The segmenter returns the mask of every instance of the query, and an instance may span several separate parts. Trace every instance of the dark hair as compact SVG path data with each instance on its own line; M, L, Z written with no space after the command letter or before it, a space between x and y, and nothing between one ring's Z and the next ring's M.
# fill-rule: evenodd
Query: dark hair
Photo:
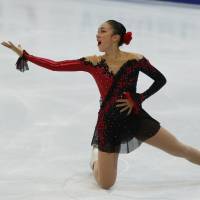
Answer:
M126 30L125 26L121 23L115 20L108 20L105 22L112 26L113 32L113 34L119 34L120 36L120 40L118 44L118 46L121 46L123 43L123 36L126 32Z

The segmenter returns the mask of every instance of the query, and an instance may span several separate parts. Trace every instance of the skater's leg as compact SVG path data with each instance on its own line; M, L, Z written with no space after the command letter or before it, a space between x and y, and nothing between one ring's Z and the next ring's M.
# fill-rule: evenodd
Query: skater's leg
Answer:
M97 182L102 188L107 189L108 189L115 183L117 175L117 167L118 157L118 153L108 153L100 151L98 151L98 160L94 162L94 166L93 173Z
M152 137L146 140L145 143L146 143L161 149L170 154L173 155L184 158L195 164L196 164L200 165L200 151L197 149L185 144L181 142L165 128L161 127L155 136Z

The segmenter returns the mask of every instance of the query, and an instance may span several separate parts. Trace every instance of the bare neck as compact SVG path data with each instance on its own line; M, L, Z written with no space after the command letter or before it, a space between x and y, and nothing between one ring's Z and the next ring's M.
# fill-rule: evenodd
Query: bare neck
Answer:
M124 52L119 49L113 49L106 51L104 55L103 54L103 59L104 57L107 61L111 61L112 63L112 61L121 60L124 55Z

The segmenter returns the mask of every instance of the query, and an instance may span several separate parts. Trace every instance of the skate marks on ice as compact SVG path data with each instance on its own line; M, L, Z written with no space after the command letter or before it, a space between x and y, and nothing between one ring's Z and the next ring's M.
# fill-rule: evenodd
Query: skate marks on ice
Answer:
M76 160L76 165L74 161L75 168L72 173L65 180L62 187L67 198L72 199L80 200L97 199L112 199L121 200L125 199L144 200L158 200L162 199L171 200L175 200L178 196L183 200L187 200L190 192L191 192L191 196L195 196L193 192L197 190L197 195L200 187L200 180L192 180L185 178L187 177L181 178L174 177L168 178L162 176L156 180L141 176L137 172L138 169L134 170L135 163L127 158L120 158L119 156L120 161L118 167L118 175L117 180L114 186L108 190L101 189L97 184L92 174L91 169L87 170L87 162L84 162L86 166L80 169L79 164L81 161ZM171 194L170 198L166 197L166 193ZM130 177L129 174L135 174L135 181L133 176ZM188 191L187 195L182 192L186 190ZM140 166L135 166L137 168Z
M63 190L64 190L67 197L73 199L95 199L102 199L102 196L98 198L99 194L99 193L107 195L103 198L105 199L109 199L112 197L115 199L123 199L125 196L127 200L128 199L129 199L128 195L122 195L116 194L118 195L112 194L112 189L108 191L104 190L101 189L97 184L94 178L91 169L89 168L89 164L87 161L85 167L82 168L86 170L80 172L80 167L78 167L80 162L77 160L76 164L73 165L77 166L77 171L73 170L73 173L66 178L63 184ZM120 161L118 165L118 176L119 176L125 173L129 170L129 163L126 159L122 158L118 158L120 159ZM109 194L111 194L107 197L105 197ZM74 158L72 159L76 159L78 158ZM77 193L78 191L78 195L77 197ZM130 195L130 199L132 198Z
M98 187L96 183L93 179L92 174L88 174L83 171L79 172L73 174L66 179L64 183L63 188L65 192L67 198L71 199L82 200L86 200L93 199L97 200L102 198L106 200L112 199L121 200L125 199L144 200L148 199L149 200L158 200L162 199L169 200L174 200L178 197L181 197L182 200L187 200L191 189L193 200L198 200L194 198L194 191L198 192L200 185L200 181L196 180L176 180L150 181L146 182L145 180L137 181L132 180L131 182L129 178L117 178L121 180L115 184L111 189L107 190L102 189ZM187 190L188 192L187 194L184 199L184 192L183 191ZM170 197L166 197L165 193L168 193Z

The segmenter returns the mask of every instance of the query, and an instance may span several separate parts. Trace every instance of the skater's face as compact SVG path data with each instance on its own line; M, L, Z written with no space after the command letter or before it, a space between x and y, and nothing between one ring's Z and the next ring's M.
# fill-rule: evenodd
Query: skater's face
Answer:
M116 34L113 34L113 30L111 25L105 22L98 28L97 36L96 34L96 36L98 44L99 51L104 52L107 50L108 50L114 47L118 47L118 44L120 39L120 35Z

